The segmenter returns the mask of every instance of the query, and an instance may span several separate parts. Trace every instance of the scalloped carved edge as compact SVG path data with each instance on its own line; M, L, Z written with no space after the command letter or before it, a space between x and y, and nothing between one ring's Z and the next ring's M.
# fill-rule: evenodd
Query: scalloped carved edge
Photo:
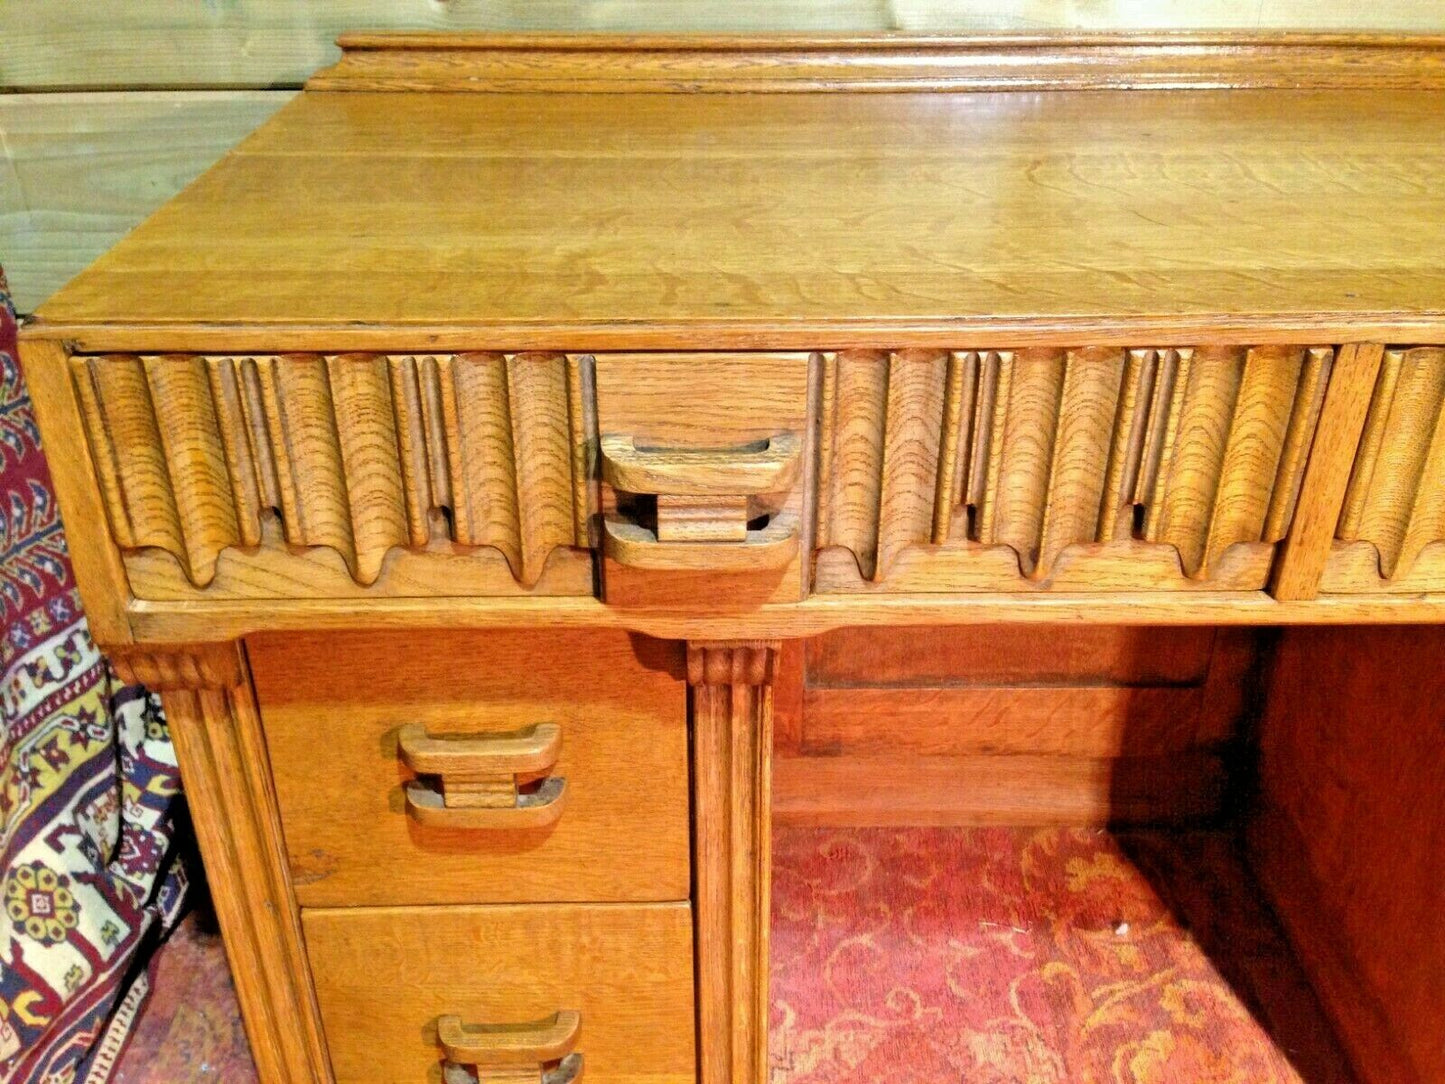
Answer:
M1353 568L1361 591L1407 582L1426 548L1445 539L1445 414L1445 347L1420 347L1384 351L1335 535L1337 542L1368 544L1375 556L1374 578L1359 567L1357 553L1342 552L1338 545L1329 563ZM1338 583L1339 573L1326 576Z
M1239 543L1279 543L1289 529L1335 354L1334 347L1257 347L1024 349L1016 351L843 351L825 356L819 446L817 548L840 546L854 553L862 580L883 583L904 551L924 545L1006 547L1015 553L1021 576L1041 586L1048 583L1062 556L1084 544L1134 540L1170 547L1190 581L1207 582Z
M205 599L224 566L221 595L240 598L267 594L249 585L284 558L304 577L296 597L542 593L591 593L587 550L597 547L597 414L591 354L82 356L70 363L100 492L127 567L167 598ZM862 583L884 584L907 551L927 546L937 558L973 545L1010 548L1018 569L968 590L1049 587L1062 560L1080 567L1079 547L1131 539L1173 549L1181 575L1155 570L1133 586L1259 588L1251 560L1244 581L1229 578L1240 544L1277 544L1288 533L1335 354L1333 347L1033 348L1009 351L849 350L816 354L815 550L842 547L853 554ZM497 552L513 575L502 581L481 562L457 563L464 584L420 563L447 546ZM317 551L338 553L346 571L295 564ZM550 559L561 548L580 557L542 580ZM404 585L387 585L383 570L415 564ZM145 556L158 551L180 562L180 577Z
M595 439L590 418L590 357L543 353L448 355L116 355L71 358L71 369L95 469L116 544L123 552L157 548L179 560L191 585L202 589L213 581L222 551L262 546L330 549L342 556L356 585L373 586L393 548L422 549L434 540L495 549L504 555L519 585L536 586L553 549L590 544L590 479L595 470Z
M1406 571L1398 571L1390 577L1382 572L1382 554L1374 543L1362 540L1350 541L1336 539L1331 548L1319 586L1319 593L1328 595L1379 594L1414 596L1433 594L1445 591L1445 539L1432 540L1424 545Z
M1173 88L1388 88L1445 86L1445 36L1236 32L989 34L929 36L900 33L864 35L528 35L400 32L343 35L343 59L308 80L307 91L420 91L614 93L941 91Z

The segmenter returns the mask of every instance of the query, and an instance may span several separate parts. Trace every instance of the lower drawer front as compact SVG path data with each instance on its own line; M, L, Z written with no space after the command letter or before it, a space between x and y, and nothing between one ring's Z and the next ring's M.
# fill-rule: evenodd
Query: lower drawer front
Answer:
M580 1031L575 1046L589 1084L692 1084L696 1072L694 1026L691 910L687 903L622 905L582 904L304 910L303 925L336 1084L439 1084L444 1060L437 1024L445 1016L458 1016L463 1025L525 1024L568 1011L580 1014Z
M685 900L690 890L686 715L686 693L678 646L609 631L504 632L418 634L351 633L260 637L248 642L297 899L303 907L584 901L615 902ZM558 727L561 750L545 774L567 784L560 812L549 824L531 825L507 811L486 827L471 822L472 809L445 809L420 820L407 789L417 775L402 759L400 735L404 727L421 727L430 738L476 740L515 733L539 724Z

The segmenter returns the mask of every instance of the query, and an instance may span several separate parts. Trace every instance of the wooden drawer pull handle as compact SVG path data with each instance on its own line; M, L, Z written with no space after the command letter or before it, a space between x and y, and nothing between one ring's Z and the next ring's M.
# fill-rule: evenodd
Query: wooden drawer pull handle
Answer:
M603 479L611 486L627 493L681 496L739 496L777 492L793 486L801 460L801 442L796 434L785 433L773 437L763 446L737 450L639 449L631 437L605 434L601 439Z
M635 569L655 571L690 571L728 573L761 572L785 568L799 551L798 523L791 516L774 517L762 530L747 530L743 540L732 542L671 541L660 540L657 534L640 525L609 518L604 523L603 549L606 555L622 565Z
M750 526L750 498L787 491L798 478L802 443L795 433L782 433L758 447L725 450L639 449L631 438L605 434L601 440L603 479L617 491L656 498L656 528L617 514L604 517L603 549L609 558L628 568L652 571L686 571L728 573L763 572L784 569L796 556L799 544L796 515L775 515L761 527Z
M459 1016L447 1015L437 1019L438 1037L447 1062L444 1073L446 1084L476 1081L480 1084L567 1084L581 1079L583 1072L583 1055L573 1052L580 1034L580 1014L574 1011L560 1011L550 1018L525 1024L489 1025L466 1025ZM467 1071L468 1066L477 1069L475 1075Z
M519 829L547 827L561 817L567 790L566 779L549 775L561 751L561 728L555 723L540 723L516 732L466 737L431 737L421 723L404 726L398 736L400 761L424 778L408 781L404 787L408 814L420 824L473 829ZM539 780L539 786L524 790L525 784Z

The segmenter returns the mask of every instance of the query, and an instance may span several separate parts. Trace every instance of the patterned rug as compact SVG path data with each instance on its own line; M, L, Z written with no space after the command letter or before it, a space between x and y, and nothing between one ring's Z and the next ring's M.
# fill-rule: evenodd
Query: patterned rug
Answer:
M938 1084L1345 1084L1353 1078L1277 926L1254 893L1229 835L1211 832L1111 834L1093 830L789 830L774 834L772 1063L774 1084Z
M149 987L142 965L148 949L178 915L184 895L185 872L173 861L171 807L180 783L159 702L140 689L113 682L87 631L76 594L51 485L16 358L14 314L0 278L0 606L4 619L0 645L0 713L0 895L4 909L0 939L0 1079L9 1084L101 1084L108 1079Z
M110 1084L256 1084L257 1078L239 1015L222 944L213 916L203 904L187 915L159 953L153 975L153 993Z
M1086 830L787 830L774 835L772 1084L1328 1084L1352 1084L1342 1055L1275 922L1256 896L1230 836L1213 832L1140 832L1117 836ZM205 923L189 917L161 954L156 995L113 1084L251 1084L255 1082L219 938Z

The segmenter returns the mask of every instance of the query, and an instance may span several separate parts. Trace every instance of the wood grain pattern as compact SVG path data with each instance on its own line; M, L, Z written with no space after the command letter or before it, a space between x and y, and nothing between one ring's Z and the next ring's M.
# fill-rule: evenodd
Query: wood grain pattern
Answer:
M264 1084L330 1084L332 1078L305 955L259 714L239 644L196 645L171 655L158 651L127 657L121 664L121 673L158 682L212 893L259 1079Z
M517 902L544 900L681 900L690 892L686 694L678 646L610 632L554 631L439 635L403 648L392 634L306 635L255 638L250 649L297 897L304 906ZM555 723L562 729L560 757L552 774L567 781L566 805L554 826L542 830L480 831L414 823L406 809L402 788L416 776L397 757L400 728L420 722L432 736L506 734L539 723ZM320 734L326 735L327 756L314 755Z
M860 576L852 581L837 563L819 565L819 590L861 590L886 585L907 548L933 543L947 556L915 554L895 590L978 590L1052 586L1063 565L1111 558L1116 543L1170 548L1150 566L1135 564L1133 585L1169 588L1184 580L1232 589L1261 588L1266 570L1231 549L1279 543L1288 530L1334 355L1333 349L1264 347L1181 350L1039 349L958 355L838 353L824 368L818 544L852 550ZM1126 572L1099 578L1122 590L1131 578ZM956 428L942 435L943 418ZM1006 546L1009 558L988 550Z
M537 588L554 550L588 544L576 500L587 498L586 479L574 478L575 446L589 441L571 407L584 360L557 355L384 356L347 354L244 357L171 356L76 358L72 365L95 466L117 544L124 553L160 550L180 561L187 584L149 586L166 571L153 558L143 562L140 589L158 598L206 589L216 580L223 553L240 569L258 563L302 575L296 550L330 549L341 557L354 587L375 588L394 549L434 550L461 558L484 546L504 556L516 586ZM246 578L239 569L227 577L222 594L243 595ZM450 580L450 589L483 579L483 565L473 560L469 580ZM303 591L327 592L319 574ZM240 553L245 546L272 552Z
M771 779L773 706L771 690L780 646L775 642L689 642L687 660L688 683L693 687L694 814L698 961L698 1028L701 1084L731 1084L765 1081L767 1072L768 978L770 893Z
M1425 1084L1445 1075L1445 1051L1437 1024L1445 1015L1445 951L1437 934L1445 893L1445 731L1440 706L1445 695L1445 673L1438 663L1445 640L1439 627L1390 630L1332 629L1285 631L1272 672L1260 739L1260 799L1248 832L1252 860L1362 1080L1374 1084Z
M86 352L167 352L573 350L932 348L950 350L1052 345L1237 345L1445 341L1439 298L1445 293L1445 226L1426 178L1445 168L1437 92L1199 90L1156 95L1125 92L933 95L304 95L44 307L39 333L77 340ZM743 176L756 198L743 207L736 196ZM371 154L386 158L385 169L356 169Z
M610 604L630 607L687 606L708 609L795 600L806 596L808 564L802 542L808 536L805 446L809 431L809 392L816 356L802 352L598 354L595 359L595 414L602 454L601 594ZM711 534L728 533L734 540L667 540L674 533L679 501L710 493L746 498L745 507L733 506L731 522L711 525Z
M1220 810L1228 776L1223 759L1211 751L1154 757L1100 759L1029 754L1009 756L927 756L888 754L840 757L779 756L774 762L774 823L793 826L945 826L1140 823L1163 821L1181 822L1214 816Z
M403 33L342 35L343 58L306 82L312 90L619 93L847 91L1168 88L1232 86L1253 88L1445 86L1445 38L1423 37L1409 40L1344 34L1175 33L934 36L836 35L757 38L749 35L697 37L572 35L527 36Z
M264 631L363 629L407 630L529 628L616 628L656 637L682 639L720 633L735 638L781 638L811 635L844 627L886 627L899 625L984 626L1000 624L1094 626L1255 626L1366 624L1405 625L1445 621L1445 599L1438 594L1339 594L1289 602L1277 601L1263 591L1203 591L1183 592L1094 590L1081 592L997 592L903 595L816 594L797 602L699 608L695 597L640 609L614 606L590 596L522 597L375 598L359 613L354 600L329 598L272 599L261 605L251 600L203 602L137 602L127 611L136 637L152 644L185 643L220 636L242 636Z
M906 665L810 687L792 652L772 803L774 692L782 632L939 624L1260 623L1445 619L1445 478L1442 220L1431 180L1439 171L1445 39L1083 35L1045 39L404 39L391 51L363 39L310 91L86 274L27 329L57 446L81 459L61 484L92 517L80 564L121 648L120 669L166 689L266 1080L327 1081L308 963L313 965L339 1079L435 1077L441 1049L473 1023L519 1023L580 1010L590 1075L620 1081L759 1082L766 1070L770 824L1181 821L1228 812L1259 642L1248 634L1180 635L1125 674L1124 637L1082 636L1078 655L1040 664L979 659L1034 680L985 682L927 632ZM540 723L573 796L552 823L487 841L407 815L403 785L433 762L398 755L397 733L495 735ZM1381 945L1345 903L1321 976L1351 960L1367 1003L1357 1035L1372 1063L1430 1071L1431 947ZM530 784L480 767L452 793L478 819ZM772 486L732 488L741 459L788 439L800 455ZM1317 842L1298 851L1393 917L1379 884ZM1324 757L1309 736L1323 785L1379 760L1342 734ZM782 533L775 568L719 576L753 531ZM306 632L254 638L255 695L241 654L195 643L263 628ZM1440 879L1415 857L1395 868L1416 904ZM603 471L604 440L641 452L630 476ZM1373 1006L1395 1000L1408 1035L1375 1029ZM1369 409L1370 342L1407 344L1382 355ZM693 708L690 827L683 697ZM1326 797L1287 808L1300 821L1342 804ZM621 630L687 638L687 656ZM418 84L490 93L374 93ZM802 90L835 93L703 94L701 90Z
M0 94L0 250L17 309L29 313L292 98L294 90L247 91L102 91L59 94L29 93ZM29 23L32 16L11 5L0 6L0 37L8 43L0 69L0 84L10 80L24 48L15 42L29 33L5 24ZM72 12L75 19L90 13Z
M805 693L803 755L836 756L913 753L919 756L1008 755L1023 753L1101 758L1175 753L1230 736L1201 723L1203 700L1201 687L1064 686L1053 688L981 685L961 688L895 688L884 685L868 688L810 689Z
M1428 547L1445 540L1445 426L1440 425L1445 405L1445 350L1432 347L1384 352L1335 535L1339 542L1325 571L1322 591L1379 590L1406 583L1413 591L1421 588L1412 575ZM1361 565L1362 551L1371 551L1376 560L1373 570ZM1437 567L1427 583L1439 583Z
M67 532L67 549L92 636L106 646L124 646L133 640L126 608L132 593L118 548L119 540L107 527L107 494L114 486L101 471L105 463L79 451L85 426L82 403L69 373L69 359L62 343L37 339L26 342L19 352L24 378L47 447L74 448L78 454L48 455L50 478ZM214 638L208 632L192 639Z
M1274 597L1286 600L1313 598L1318 592L1331 551L1362 432L1371 404L1383 354L1380 344L1348 344L1339 351L1320 417L1317 436L1308 449L1308 459L1300 485L1296 518L1284 538L1269 589Z
M440 1081L442 1050L436 1028L439 1017L457 1015L467 1024L521 1024L543 1019L563 1009L580 1013L582 1025L576 1048L585 1060L585 1080L618 1084L691 1084L696 1079L691 910L687 903L614 905L562 904L411 908L307 909L302 917L337 1084Z
M1205 680L1217 634L1212 628L1131 628L1117 625L1030 627L1002 623L995 626L934 627L897 625L883 634L868 628L843 628L803 641L808 685L813 688L904 687L954 687L966 685L1012 685L1055 686L1071 684L1154 685L1189 685Z
M841 630L809 640L793 740L778 746L780 780L777 807L779 821L815 824L1058 823L1185 821L1221 813L1253 685L1250 673L1259 656L1258 639L1249 632L1211 629L1031 628L999 626L973 629L910 627ZM899 788L889 808L888 788Z
M300 8L287 0L254 0L223 6L177 6L167 0L131 0L121 8L104 13L78 0L30 0L25 5L0 7L0 35L9 45L0 80L7 88L111 86L294 86L339 55L333 44L338 34L358 27L445 30L659 32L815 31L1064 30L1279 29L1439 31L1445 24L1433 0L1382 0L1363 8L1350 0L1271 0L1242 7L1236 0L1108 0L1083 7L1060 0L1025 0L1002 9L987 0L802 0L781 5L772 0L738 0L727 5L701 5L692 0L653 0L602 6L582 0L452 0L441 6L429 0L313 0Z

